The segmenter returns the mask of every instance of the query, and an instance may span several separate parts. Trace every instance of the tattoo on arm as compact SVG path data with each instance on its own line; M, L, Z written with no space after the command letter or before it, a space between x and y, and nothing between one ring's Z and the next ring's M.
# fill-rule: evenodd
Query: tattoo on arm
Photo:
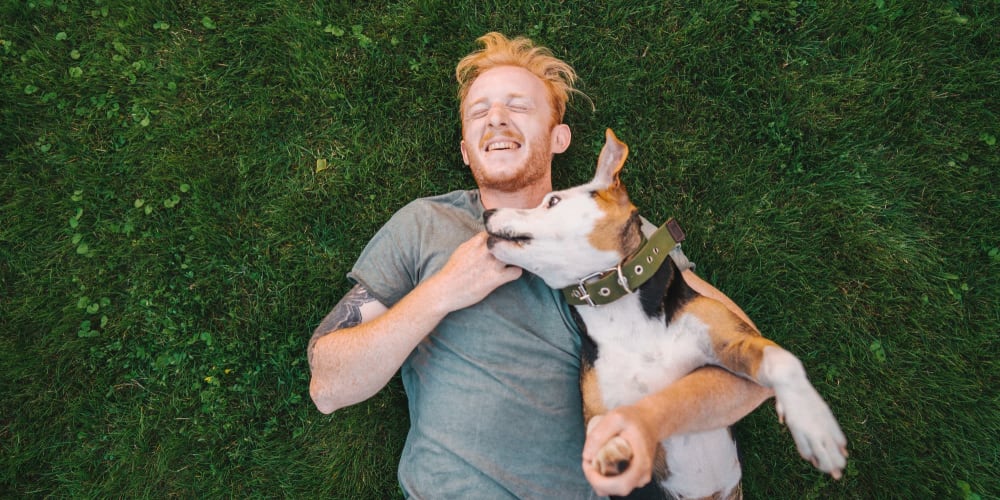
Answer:
M365 304L377 300L361 285L357 284L350 290L324 319L315 331L308 345L308 357L310 365L312 365L314 348L317 341L322 337L341 329L356 326L362 322L361 307Z

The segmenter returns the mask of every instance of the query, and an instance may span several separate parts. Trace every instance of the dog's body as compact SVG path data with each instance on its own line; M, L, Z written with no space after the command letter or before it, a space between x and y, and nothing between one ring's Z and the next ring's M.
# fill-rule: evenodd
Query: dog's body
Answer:
M586 422L616 407L633 404L645 396L658 391L705 364L718 365L774 389L779 414L789 426L801 455L819 468L838 477L846 461L846 440L828 407L808 381L799 360L770 341L720 303L696 293L685 282L673 260L666 257L677 240L658 231L646 244L639 217L618 177L628 151L609 129L595 177L589 184L548 194L540 207L530 210L498 209L484 213L491 251L499 259L537 274L550 286L574 291L566 296L573 302L595 304L574 306L574 314L584 335L581 380ZM663 441L651 484L632 495L672 496L676 498L728 498L740 496L740 467L734 442L727 428L701 433L673 436ZM616 438L603 447L596 464L605 475L615 475L627 466L632 453L624 439ZM621 284L623 297L615 299L614 286L601 284L592 292L589 283L602 274ZM641 285L629 286L637 278Z

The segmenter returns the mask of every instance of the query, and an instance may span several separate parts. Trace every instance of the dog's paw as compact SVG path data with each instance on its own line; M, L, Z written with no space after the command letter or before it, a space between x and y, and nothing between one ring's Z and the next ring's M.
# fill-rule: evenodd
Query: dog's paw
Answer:
M628 467L633 456L632 451L627 441L620 436L616 436L606 443L598 453L594 460L595 467L603 476L615 476L624 472Z
M812 386L807 383L803 386L776 391L776 407L780 420L787 425L793 437L800 455L820 470L830 474L835 479L839 479L846 464L847 453L846 438L828 406Z

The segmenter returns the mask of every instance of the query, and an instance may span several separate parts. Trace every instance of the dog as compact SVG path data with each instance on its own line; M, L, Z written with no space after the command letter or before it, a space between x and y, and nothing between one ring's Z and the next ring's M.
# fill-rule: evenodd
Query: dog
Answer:
M846 439L831 411L808 380L801 362L717 301L698 294L686 284L676 263L668 255L684 236L672 219L646 239L636 207L632 204L619 177L629 150L608 128L594 178L588 183L546 195L539 207L531 209L488 209L484 214L489 249L497 259L536 274L554 289L563 289L582 335L581 378L585 421L591 424L608 410L633 403L665 387L700 366L717 365L774 390L778 418L788 426L801 456L837 479L847 462ZM688 498L741 498L741 472L736 446L729 429L668 437L659 444L651 484L631 492L633 497ZM594 464L603 475L614 476L627 469L632 453L627 442L618 436L605 444Z

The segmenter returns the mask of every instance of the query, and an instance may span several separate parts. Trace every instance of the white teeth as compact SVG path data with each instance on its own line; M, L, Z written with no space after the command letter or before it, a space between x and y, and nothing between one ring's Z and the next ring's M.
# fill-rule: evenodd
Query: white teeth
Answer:
M499 150L514 149L518 147L517 143L511 142L498 142L490 144L485 148L487 152L495 150Z

